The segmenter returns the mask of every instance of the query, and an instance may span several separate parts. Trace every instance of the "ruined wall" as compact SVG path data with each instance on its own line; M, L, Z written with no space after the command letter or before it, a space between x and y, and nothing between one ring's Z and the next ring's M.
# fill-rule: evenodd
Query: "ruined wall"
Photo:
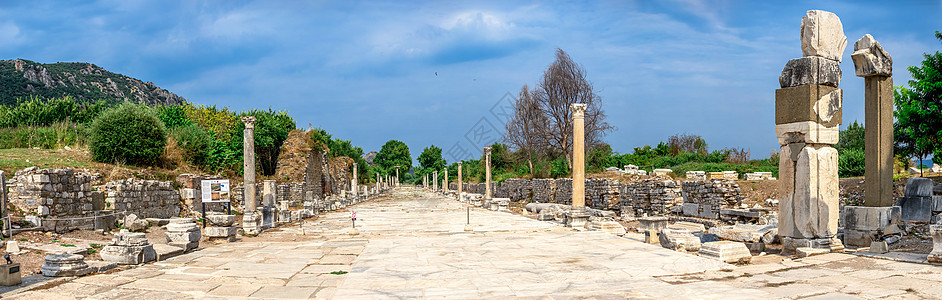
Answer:
M99 188L104 192L106 205L110 210L131 213L143 218L170 218L179 216L181 209L181 198L179 192L174 190L170 181L163 182L152 180L145 180L127 179L107 183Z
M506 197L511 199L511 201L524 201L529 199L532 187L531 181L523 179L508 179L500 184L501 193L506 195Z
M621 202L623 214L627 210L637 216L641 216L645 214L649 216L664 215L670 213L670 209L674 206L680 205L683 201L681 184L677 181L654 178L646 178L638 182L626 184L622 187L621 194Z
M39 169L34 167L15 172L11 182L9 196L10 204L28 213L36 212L40 216L67 217L84 216L95 210L102 210L104 205L99 192L97 197L92 196L91 175L86 173L76 172L72 169Z
M561 178L555 180L555 195L553 203L572 205L572 178Z
M619 210L621 206L620 204L621 200L620 194L621 186L625 185L616 180L612 179L587 179L585 184L586 190L585 194L586 198L586 205L592 208L607 210Z
M547 203L553 202L555 198L555 179L533 179L531 185L532 202Z

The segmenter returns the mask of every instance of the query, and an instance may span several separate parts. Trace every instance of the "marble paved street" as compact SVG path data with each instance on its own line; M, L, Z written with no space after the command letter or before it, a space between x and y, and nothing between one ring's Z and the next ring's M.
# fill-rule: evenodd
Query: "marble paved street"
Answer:
M835 253L801 259L756 259L756 264L739 267L650 245L633 238L622 238L601 232L574 231L554 223L537 221L523 216L477 209L470 210L473 233L465 232L466 205L419 189L403 188L386 197L360 204L345 211L329 213L303 225L305 235L300 235L297 227L273 229L263 233L262 238L270 237L272 241L247 241L219 245L164 261L120 272L83 277L54 287L4 297L27 299L109 299L270 298L289 299L322 298L350 299L441 298L470 299L491 298L548 298L759 299L767 298L852 299L884 298L899 299L942 298L942 267L898 262ZM359 235L349 236L350 210L357 212Z

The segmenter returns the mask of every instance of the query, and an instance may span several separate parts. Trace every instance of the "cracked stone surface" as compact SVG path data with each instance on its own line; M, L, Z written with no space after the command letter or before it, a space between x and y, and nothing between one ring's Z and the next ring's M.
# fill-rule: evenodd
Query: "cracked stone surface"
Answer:
M579 297L664 299L794 299L873 298L918 299L942 297L942 267L885 260L845 254L828 254L793 260L777 256L756 256L751 265L737 266L644 243L640 234L630 233L624 238L599 231L573 231L554 222L542 222L523 216L474 208L470 211L473 233L465 232L467 206L438 194L402 187L389 196L356 205L347 210L323 214L317 220L303 223L305 235L299 235L297 225L262 232L262 236L286 237L285 242L241 242L227 243L124 271L76 278L51 288L1 294L10 299L294 299L489 298L564 298ZM349 236L350 212L357 211L359 235Z

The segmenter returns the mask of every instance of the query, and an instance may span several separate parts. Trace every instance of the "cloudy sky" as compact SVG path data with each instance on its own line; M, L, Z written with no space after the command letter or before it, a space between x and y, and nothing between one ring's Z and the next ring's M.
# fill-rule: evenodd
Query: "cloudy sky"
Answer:
M365 149L378 150L389 138L405 141L416 157L423 147L434 144L444 149L448 162L480 155L480 147L502 134L508 95L515 94L523 84L535 85L559 47L583 65L603 101L609 122L618 128L606 138L617 152L626 153L639 146L655 144L676 133L699 134L707 140L711 149L742 147L750 149L754 158L763 158L778 148L774 135L774 94L782 68L789 59L800 57L799 25L807 9L834 11L842 20L849 44L843 55L844 124L863 119L863 79L855 77L850 57L855 40L870 32L894 58L895 85L903 85L911 78L905 67L920 63L923 53L942 50L933 32L942 29L942 1L700 1L696 0L551 2L547 1L376 1L140 1L118 0L86 1L0 1L0 59L22 58L40 62L90 62L117 73L153 82L198 104L215 104L235 109L266 108L289 111L300 128L320 127Z

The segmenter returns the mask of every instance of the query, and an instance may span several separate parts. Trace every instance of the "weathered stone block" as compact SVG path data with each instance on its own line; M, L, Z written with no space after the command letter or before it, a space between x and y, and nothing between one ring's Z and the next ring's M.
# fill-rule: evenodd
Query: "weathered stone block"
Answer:
M237 227L232 226L228 227L222 227L213 226L204 228L204 234L208 237L212 238L217 237L224 237L235 236L237 233Z
M687 222L679 222L668 225L667 229L679 229L686 230L692 233L702 233L706 231L705 225L699 223Z
M916 222L926 222L930 221L932 214L932 210L934 202L932 201L932 197L908 196L898 198L898 204L901 210L901 220Z
M112 245L104 247L101 251L100 254L103 260L117 263L123 265L134 265L149 262L156 259L156 253L151 244L141 246L118 246Z
M178 255L183 254L185 249L180 247L164 244L154 244L153 247L155 251L157 261L162 261Z
M180 241L176 241L178 242L170 242L166 245L168 245L183 249L183 251L189 251L198 248L200 242L196 241L192 242Z
M687 251L694 252L699 251L701 246L700 239L692 234L690 231L681 229L670 229L666 228L661 230L658 236L660 244L662 247L677 251Z
M41 268L41 272L44 276L51 277L76 276L81 276L86 274L90 271L87 264L84 262L84 258L82 255L74 254L53 254L45 257L44 263Z
M804 56L818 56L833 60L840 62L847 43L847 39L843 32L842 24L840 20L834 13L820 10L809 10L802 19L801 26L801 47Z
M18 285L22 283L22 273L20 270L20 263L13 263L11 264L6 264L0 265L0 286L9 286ZM0 178L1 181L4 178Z
M761 241L766 232L776 228L773 226L753 225L745 224L737 224L732 226L717 226L709 229L709 233L717 235L720 238L726 240L742 242L757 243Z
M796 249L796 253L799 258L802 258L817 255L825 254L830 253L829 249L814 248L808 247L802 247Z
M842 104L842 94L841 90L834 87L823 85L800 85L802 86L789 87L776 90L775 110L775 119L776 125L809 121L818 123L826 127L833 127L841 124Z
M747 263L751 261L751 255L745 244L737 242L725 241L716 241L718 242L703 243L699 251L699 255L701 256L718 260L728 263Z
M683 203L682 206L682 211L683 215L688 216L698 216L699 214L699 205L695 203Z
M785 193L779 204L779 235L783 237L804 238L818 238L833 237L837 232L837 227L839 212L839 191L837 169L838 154L836 149L827 145L809 145L802 148L796 163L787 158L792 155L790 147L782 147L780 165L780 175L782 179Z
M799 122L784 124L779 124L775 126L776 137L780 145L787 145L791 143L802 142L808 144L836 144L839 139L839 126L827 127L816 122L808 121Z
M907 180L904 195L911 197L929 197L933 196L933 190L935 185L934 181L928 178L918 177L913 177L908 179Z
M812 56L799 58L789 60L782 72L779 79L781 88L793 87L803 85L823 85L835 87L839 87L842 74L838 61L823 58L823 57Z
M855 43L852 57L855 67L856 76L860 77L879 76L892 76L892 58L874 38L870 34L866 34L859 40Z
M930 233L933 239L933 248L928 257L928 262L942 263L942 225L930 225L929 228Z

